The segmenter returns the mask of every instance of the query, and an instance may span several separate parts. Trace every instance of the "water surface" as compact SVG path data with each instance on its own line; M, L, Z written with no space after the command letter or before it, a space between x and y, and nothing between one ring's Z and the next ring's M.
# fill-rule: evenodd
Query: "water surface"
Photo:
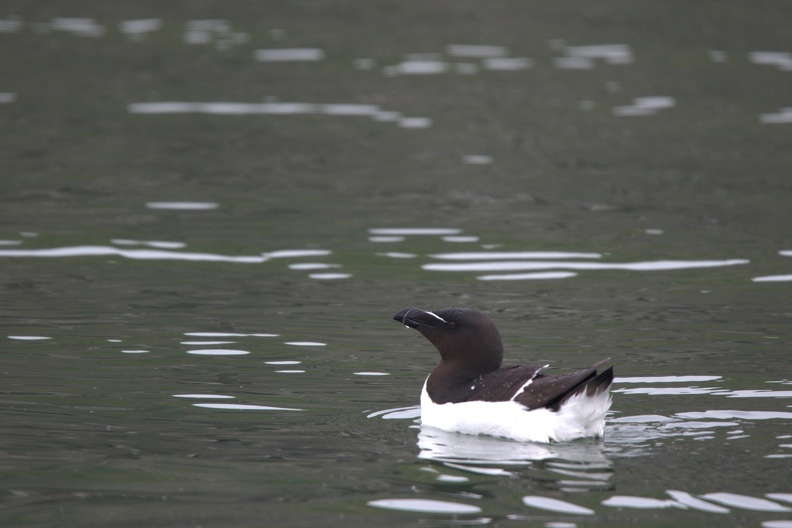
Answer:
M0 16L0 102L3 169L0 203L2 466L0 470L0 524L11 526L305 526L520 525L545 526L792 526L792 378L788 360L791 281L789 80L792 48L785 7L646 2L548 5L330 2L325 4L145 3L119 6L87 1L66 5L11 3ZM404 306L465 306L485 311L502 329L508 363L549 363L560 372L611 356L617 375L605 440L539 445L449 434L419 425L418 395L437 354L423 338L390 320Z

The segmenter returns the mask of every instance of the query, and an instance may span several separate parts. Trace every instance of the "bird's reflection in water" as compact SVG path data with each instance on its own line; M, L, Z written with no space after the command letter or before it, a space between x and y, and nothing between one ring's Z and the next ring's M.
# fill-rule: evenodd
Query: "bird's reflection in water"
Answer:
M516 442L493 437L467 435L443 431L426 425L420 425L417 444L420 449L419 459L437 462L449 467L478 474L497 476L515 476L517 471L528 466L535 466L555 475L556 483L559 488L577 490L608 487L613 473L613 463L606 457L603 441L587 440L549 444L526 442Z

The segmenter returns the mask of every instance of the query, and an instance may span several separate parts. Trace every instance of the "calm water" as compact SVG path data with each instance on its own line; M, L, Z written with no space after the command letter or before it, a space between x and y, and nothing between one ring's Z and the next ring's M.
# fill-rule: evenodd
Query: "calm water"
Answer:
M425 2L209 3L8 3L0 9L0 277L2 288L0 343L0 525L5 526L437 526L731 526L792 527L792 290L792 91L792 7L732 2L575 2L543 5L512 2ZM485 311L500 326L509 362L547 362L564 370L611 356L618 376L604 440L540 446L442 433L418 424L418 392L437 358L429 343L391 320L393 312L410 305L434 308L465 306Z

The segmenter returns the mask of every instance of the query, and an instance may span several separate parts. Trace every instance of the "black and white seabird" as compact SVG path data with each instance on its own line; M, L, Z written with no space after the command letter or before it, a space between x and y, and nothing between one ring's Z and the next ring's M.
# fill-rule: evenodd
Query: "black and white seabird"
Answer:
M545 442L566 441L582 437L603 437L605 416L611 404L609 389L613 380L613 367L597 372L608 359L597 362L590 367L567 374L545 375L540 372L549 365L532 366L524 365L501 368L503 349L500 333L492 321L477 311L461 308L449 308L433 312L415 308L406 308L394 315L395 320L417 330L435 346L442 357L425 381L421 396L421 423L441 429L468 434L486 434L521 441Z

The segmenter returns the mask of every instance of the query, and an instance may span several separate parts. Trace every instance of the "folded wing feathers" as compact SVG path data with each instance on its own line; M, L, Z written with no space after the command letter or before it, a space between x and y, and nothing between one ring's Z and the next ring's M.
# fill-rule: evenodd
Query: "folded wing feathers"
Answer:
M598 374L596 369L607 361L607 359L596 363L589 368L565 375L555 376L544 376L540 374L535 377L532 383L524 387L522 392L515 397L515 401L524 405L530 410L545 407L553 411L557 411L563 403L573 396L585 391L588 396L592 396L608 390L613 380L613 371L612 367Z

